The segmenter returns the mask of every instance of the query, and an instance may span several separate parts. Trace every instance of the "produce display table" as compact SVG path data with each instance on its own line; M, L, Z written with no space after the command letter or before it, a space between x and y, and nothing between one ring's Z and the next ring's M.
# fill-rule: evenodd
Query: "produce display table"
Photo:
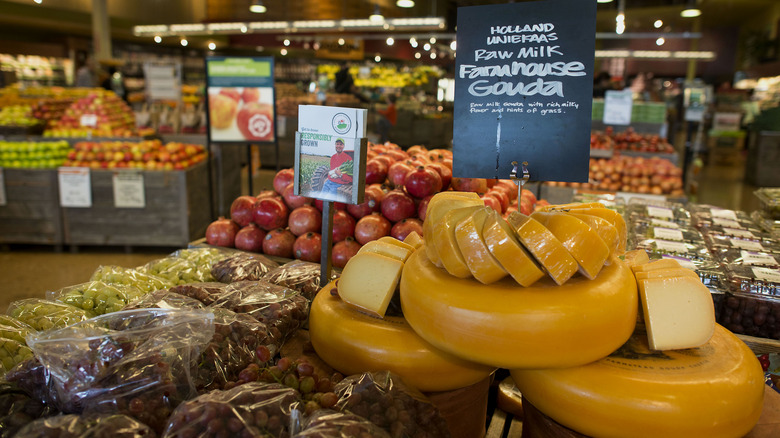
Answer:
M3 169L7 205L0 206L0 243L8 244L17 243L27 243L53 245L63 245L62 212L60 208L56 169L10 169Z

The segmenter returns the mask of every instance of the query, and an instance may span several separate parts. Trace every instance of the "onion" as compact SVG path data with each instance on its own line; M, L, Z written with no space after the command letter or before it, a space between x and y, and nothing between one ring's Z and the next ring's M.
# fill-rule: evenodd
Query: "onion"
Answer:
M240 228L238 224L229 219L221 217L219 219L213 222L207 227L206 234L206 242L211 245L226 247L234 247L235 238Z

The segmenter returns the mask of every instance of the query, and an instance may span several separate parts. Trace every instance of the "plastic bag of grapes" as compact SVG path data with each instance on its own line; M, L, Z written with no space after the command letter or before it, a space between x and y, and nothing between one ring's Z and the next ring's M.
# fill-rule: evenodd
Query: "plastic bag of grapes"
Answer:
M239 382L239 373L251 363L262 365L270 360L277 353L279 341L275 339L268 327L247 314L238 314L226 309L213 309L215 333L211 340L202 353L195 380L199 392L205 392L217 389L225 389L227 383L231 387Z
M188 260L196 265L204 282L212 281L216 281L211 274L213 264L230 256L236 253L236 250L227 248L195 248L180 249L170 255Z
M85 311L65 304L43 299L31 298L12 302L9 306L7 314L17 320L28 325L37 331L62 328L85 320L89 317Z
M39 400L34 399L14 385L3 382L0 386L0 438L9 438L15 435L19 429L39 418L56 414L56 411Z
M271 270L279 266L276 262L264 256L258 254L236 253L220 261L213 264L211 272L212 276L218 281L224 283L231 283L246 280L258 280Z
M176 293L169 290L159 290L150 293L126 306L122 310L129 310L149 308L174 309L202 309L206 307L198 300L182 295Z
M128 416L119 414L99 414L79 415L69 414L35 420L19 430L15 437L26 438L46 438L51 437L68 438L156 438L155 432L146 425Z
M22 342L16 340L4 338L0 338L0 376L4 375L16 365L34 356L30 348Z
M36 331L25 324L19 323L21 325L27 327L16 327L8 325L0 324L0 338L2 338L14 340L26 345L26 336Z
M348 376L335 385L335 391L339 398L337 409L366 418L395 437L414 437L418 436L435 437L449 437L450 433L446 421L435 406L419 391L403 383L400 377L388 371L380 371Z
M391 438L390 434L367 419L353 414L324 409L316 411L304 420L302 429L293 436L299 438L364 437L381 438Z
M258 321L267 325L272 331L275 339L279 342L278 347L305 323L308 315L309 301L297 291L262 280L260 281L243 281L230 284L226 291L210 306L214 308L226 308L238 313L245 313L250 315Z
M194 263L188 260L181 258L170 256L154 260L136 269L142 272L160 277L165 279L174 285L203 282L204 278L203 274Z
M50 373L59 406L66 413L94 412L101 413L122 413L133 417L159 431L164 427L167 418L178 403L196 395L193 374L202 350L214 335L213 313L204 310L138 309L102 315L66 328L31 335L27 341L37 357Z
M228 286L227 284L218 282L207 282L203 283L195 283L171 287L169 291L197 300L207 306L212 304L218 298L225 293Z
M13 384L32 398L45 404L51 408L58 410L59 403L57 403L56 392L49 372L40 362L37 358L33 357L20 363L12 369L4 376L5 380Z
M153 275L142 272L136 269L120 267L120 266L105 265L98 268L93 274L89 281L102 281L108 284L133 286L141 290L145 294L157 290L170 288L173 285L166 279Z
M270 437L289 438L299 416L297 409L301 397L296 390L277 384L254 382L238 386L226 391L213 391L181 404L172 414L163 435L164 438L204 438L228 436L233 437Z
M285 287L299 291L305 297L311 301L320 289L321 271L320 264L304 261L296 260L287 263L272 270L265 274L262 279L269 282ZM337 279L339 275L334 271L331 280Z
M83 310L91 317L122 310L126 305L144 295L142 291L136 287L119 284L107 284L101 281L91 281L82 284L66 287L56 291L47 292L47 299L69 305Z

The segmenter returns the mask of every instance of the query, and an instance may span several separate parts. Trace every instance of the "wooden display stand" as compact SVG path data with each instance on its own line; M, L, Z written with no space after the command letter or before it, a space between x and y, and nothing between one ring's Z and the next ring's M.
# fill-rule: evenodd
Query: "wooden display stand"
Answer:
M0 243L9 244L23 243L30 244L63 245L62 213L59 202L59 196L57 180L57 171L53 169L9 169L3 169L7 204L0 207Z

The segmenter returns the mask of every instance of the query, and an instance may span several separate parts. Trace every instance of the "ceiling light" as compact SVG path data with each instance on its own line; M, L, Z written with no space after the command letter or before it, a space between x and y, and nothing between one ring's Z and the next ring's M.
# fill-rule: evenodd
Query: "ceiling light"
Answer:
M625 16L623 12L620 12L616 17L616 28L615 32L618 34L623 34L625 30Z
M414 7L415 3L413 0L397 0L396 2L396 6L403 8L410 8Z
M283 44L285 46L289 46L290 44L290 40L288 39L284 39Z
M701 11L696 5L696 0L687 0L685 8L681 11L680 15L681 17L690 18L697 17L701 15Z
M250 4L249 10L254 13L264 13L268 10L267 9L263 4L262 0L254 0L251 5Z
M188 40L184 38L183 37L180 41L180 44L183 46L187 46L188 44Z
M431 52L430 57L432 59L436 59L437 56L435 52Z
M663 25L663 21L659 19L654 22L654 28L661 28Z
M35 0L33 1L37 4L42 4L42 0Z
M373 22L374 23L380 23L384 21L385 19L380 10L379 5L375 5L374 11L369 17L369 21Z
M614 0L597 0L597 3L609 3L613 1Z
M423 48L425 51L429 51L431 49L431 45L429 43L425 43L423 47Z
M659 37L656 41L656 45L660 46L664 44L665 43L665 39L663 37Z
M313 49L315 50L319 50L320 46L320 43L318 42L314 42L312 46Z
M410 38L409 42L412 48L416 48L418 46L418 42L417 42L416 38L412 37L413 38Z
M388 37L386 41L386 43L388 46L392 46L394 43L394 39L392 37Z
M286 56L288 52L286 48L282 48L280 52L280 53L282 56Z
M381 57L380 55L376 55L374 58L375 62L377 62L377 63L381 61Z
M437 40L436 39L435 37L431 37L430 40L429 40L431 44L435 44Z
M415 56L416 59L420 59L421 57L421 53L417 52L416 52L414 56Z
M339 38L338 40L338 44L341 46L343 46L345 44L345 40L343 38Z
M209 50L214 51L216 48L216 44L213 42L209 42L208 46Z
M456 42L457 41L453 40L450 45L450 49L454 51L456 50Z
M245 25L242 25L240 29L241 33L246 33L248 29L247 28Z
M162 37L158 35L157 34L154 38L155 43L161 43L162 39Z

